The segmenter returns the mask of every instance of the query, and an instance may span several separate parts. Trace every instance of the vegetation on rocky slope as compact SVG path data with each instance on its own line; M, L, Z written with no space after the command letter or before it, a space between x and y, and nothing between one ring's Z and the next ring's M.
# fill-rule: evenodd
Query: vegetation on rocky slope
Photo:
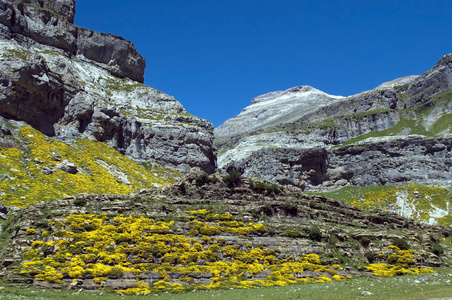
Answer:
M0 147L0 188L1 192L0 201L7 206L14 206L22 208L39 202L60 199L67 196L83 193L127 194L145 188L149 188L175 182L180 173L169 169L149 164L140 164L124 156L104 143L91 140L74 140L70 145L48 137L31 127L23 127L17 130L17 135L9 138L15 140L15 147Z
M364 210L370 210L379 209L392 211L397 213L402 216L415 219L424 223L437 224L448 226L452 225L452 219L450 214L451 189L445 187L432 185L408 183L397 185L378 185L359 187L349 186L337 191L320 194L336 199Z
M128 196L112 195L81 195L60 201L32 205L10 218L1 237L10 245L2 250L3 264L6 268L5 279L11 282L33 282L35 286L56 287L63 285L73 288L114 290L123 294L141 294L166 291L178 292L191 289L240 288L278 286L294 283L335 281L359 274L386 276L432 272L427 266L439 266L446 263L451 252L450 242L452 233L448 228L431 227L384 212L364 212L340 202L316 196L305 196L297 189L256 182L237 176L209 176L205 175L189 176L177 184L164 189L155 189Z

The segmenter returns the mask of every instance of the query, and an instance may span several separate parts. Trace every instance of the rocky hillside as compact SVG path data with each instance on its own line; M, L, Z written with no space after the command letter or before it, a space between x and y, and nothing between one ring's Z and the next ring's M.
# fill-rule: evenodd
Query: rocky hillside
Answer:
M187 113L179 102L167 95L143 84L145 61L139 54L132 43L116 36L74 26L75 0L38 1L34 0L0 0L0 118L8 120L23 121L48 136L66 142L76 139L85 139L103 142L129 158L158 164L185 172L195 169L211 172L215 171L215 154L212 144L213 136L211 123Z
M21 122L0 120L0 202L10 210L16 208L23 208L32 204L59 199L65 196L83 193L91 193L126 194L142 189L174 183L178 177L183 176L180 172L166 168L159 164L143 162L139 163L124 156L104 143L88 139L65 139L65 143L49 137Z
M452 233L449 227L430 226L383 211L365 212L337 201L318 196L307 196L297 188L246 179L235 173L223 177L216 175L190 175L177 184L163 188L156 188L125 196L83 194L53 202L33 205L17 213L6 223L2 236L2 276L8 283L33 284L39 287L68 288L115 291L121 294L144 294L153 292L224 288L242 288L340 280L365 274L386 276L432 272L428 267L446 265L451 254L450 242Z

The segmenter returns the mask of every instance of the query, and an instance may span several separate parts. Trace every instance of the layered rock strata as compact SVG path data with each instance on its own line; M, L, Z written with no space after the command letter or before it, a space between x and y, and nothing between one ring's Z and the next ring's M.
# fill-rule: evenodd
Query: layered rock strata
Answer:
M154 162L183 171L199 169L209 173L215 171L215 154L213 146L213 127L211 123L187 113L179 102L164 93L142 84L145 62L132 43L114 35L101 33L78 27L73 24L76 0L39 1L31 0L19 0L9 1L1 0L0 8L0 117L26 122L47 135L61 139L82 138L95 139L106 143L133 159Z
M431 246L435 243L445 244L442 240L452 234L451 229L447 227L425 225L386 211L365 212L340 202L322 197L304 195L298 188L287 186L273 186L272 190L260 189L256 183L244 178L233 187L229 187L220 176L204 178L189 175L182 181L170 187L144 191L131 195L98 195L82 194L46 204L42 203L31 206L16 214L10 221L5 229L11 236L10 247L2 249L2 264L5 268L4 277L11 283L32 283L37 286L61 288L61 284L50 285L28 275L19 276L16 269L23 261L21 254L32 248L34 239L39 240L43 231L53 234L64 229L56 225L69 214L102 214L106 219L118 216L118 211L125 216L143 216L157 220L176 220L167 233L159 233L160 238L166 234L171 235L189 236L191 243L202 243L204 248L226 246L241 251L256 249L260 251L273 251L276 259L290 260L308 254L318 254L326 263L340 263L345 268L341 275L367 274L362 266L387 255L390 251L387 247L399 239L403 238L416 255L412 264L422 266L437 266L444 265L451 249L445 246L442 258L432 253ZM190 226L198 222L179 217L191 211L206 211L206 207L216 213L225 213L246 223L251 222L263 224L266 229L259 233L253 232L243 235L210 233L208 237L190 230ZM82 276L75 281L76 288L89 289L119 289L135 286L137 277L128 272L120 275L108 275L103 284L94 282L91 276ZM194 271L187 274L193 284L211 284L213 275L209 272ZM151 285L162 277L152 269L141 273L139 277ZM156 250L148 260L156 270L163 263ZM168 283L180 283L181 272L166 272ZM322 274L317 272L292 271L296 279ZM230 258L219 247L216 261L230 262ZM247 280L266 279L270 272L264 271L253 276L249 275ZM74 280L70 279L68 274L63 274L63 284L73 289ZM130 252L127 260L134 261L139 260L142 254ZM46 248L46 255L50 258L59 247ZM208 264L208 259L198 259L195 264ZM29 228L37 230L34 234L26 234ZM136 241L129 240L128 247L133 247ZM206 221L212 226L215 220ZM375 253L372 257L365 253ZM166 262L167 267L174 265ZM88 251L89 246L81 251Z

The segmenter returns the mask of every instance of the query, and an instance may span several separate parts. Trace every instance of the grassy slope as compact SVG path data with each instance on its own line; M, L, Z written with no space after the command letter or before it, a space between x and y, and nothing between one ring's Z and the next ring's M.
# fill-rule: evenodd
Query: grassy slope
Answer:
M410 206L414 212L409 216L418 220L426 222L432 217L437 208L446 211L449 209L450 197L450 189L437 186L430 186L423 184L406 183L397 186L389 185L378 185L358 187L359 186L349 186L337 191L325 193L320 193L324 196L335 199L360 208L361 209L380 209L387 210L393 208L400 209L400 206L396 204L397 198L403 197L406 199L405 204ZM452 218L448 215L440 218L435 218L440 225L452 225Z
M366 139L372 137L394 136L399 134L403 131L412 134L423 135L427 137L434 137L440 135L444 132L452 132L452 113L444 113L431 125L427 126L425 121L435 109L442 109L448 105L452 99L452 90L449 90L441 94L435 96L425 103L405 110L400 110L401 118L399 122L393 127L383 130L370 132L349 140L335 147L338 147L352 144ZM356 114L355 118L359 118L361 116ZM351 119L351 116L346 117ZM374 113L379 113L378 111Z
M155 184L160 186L169 183L173 183L180 174L175 171L146 164L141 165L127 158L112 148L103 143L90 140L77 140L71 145L56 141L29 127L22 127L16 137L20 144L25 145L24 149L0 147L0 174L5 174L4 178L0 179L0 191L2 191L0 198L4 205L12 205L22 208L38 202L60 199L65 196L81 193L99 193L124 194L151 187ZM56 166L64 160L68 160L77 166L78 172L73 174L57 169ZM47 176L40 171L45 167L56 171Z

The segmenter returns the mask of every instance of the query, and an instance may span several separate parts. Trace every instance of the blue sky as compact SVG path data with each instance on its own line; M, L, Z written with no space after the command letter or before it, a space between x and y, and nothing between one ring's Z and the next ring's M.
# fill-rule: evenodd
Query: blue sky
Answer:
M146 61L145 83L174 97L181 102L188 112L210 121L217 127L226 120L236 115L257 96L272 91L283 90L300 85L310 85L329 94L346 96L373 88L386 81L408 75L421 74L433 66L444 55L452 52L452 0L371 1L331 0L327 1L261 0L77 0L75 24L82 27L118 35L132 41Z

